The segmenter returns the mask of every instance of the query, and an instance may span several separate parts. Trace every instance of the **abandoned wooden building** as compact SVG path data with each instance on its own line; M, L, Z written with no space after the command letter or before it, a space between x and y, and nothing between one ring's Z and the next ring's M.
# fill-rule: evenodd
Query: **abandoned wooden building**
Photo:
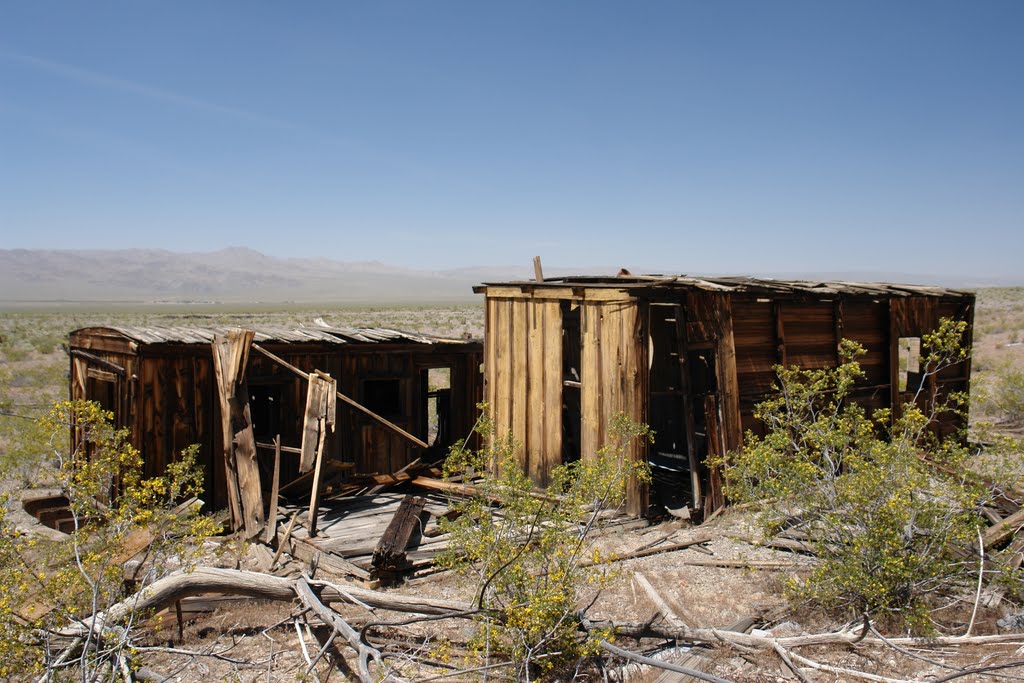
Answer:
M652 486L631 490L628 508L633 515L684 505L709 513L723 504L721 479L704 464L707 456L737 449L747 429L759 430L753 407L772 390L776 365L819 368L837 365L840 339L859 341L868 352L860 361L868 379L855 396L867 409L898 405L914 389L921 338L946 317L968 322L965 340L971 340L975 295L936 287L851 283L624 275L619 277L570 277L483 284L474 290L485 295L485 392L498 434L511 433L517 443L517 458L536 483L544 486L553 467L592 454L604 443L609 419L620 411L655 430L654 444L635 443L626 457L649 460L654 478ZM933 378L938 392L967 390L970 368L969 359Z
M247 404L262 490L269 490L275 453L271 444L278 435L285 456L280 458L280 485L298 477L304 429L308 430L309 373L334 378L330 393L321 401L337 424L320 432L320 449L325 460L339 461L358 473L393 473L419 457L425 462L440 459L455 440L466 438L475 423L482 392L481 343L477 340L455 340L383 329L344 329L328 327L291 329L259 328L248 340L253 350L238 366L247 384ZM113 413L116 425L128 429L131 443L142 452L147 477L157 475L187 446L198 443L207 485L206 500L215 510L231 503L226 481L224 424L235 430L234 415L225 420L221 404L226 394L220 389L222 368L215 362L214 337L228 335L228 328L140 327L91 327L70 333L70 398L94 400ZM339 398L360 404L362 410L339 401L335 415L334 386Z

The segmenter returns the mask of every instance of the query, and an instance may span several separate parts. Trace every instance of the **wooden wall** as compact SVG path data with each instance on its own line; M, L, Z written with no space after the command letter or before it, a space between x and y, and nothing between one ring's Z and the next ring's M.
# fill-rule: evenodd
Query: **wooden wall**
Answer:
M839 341L847 337L860 343L867 353L859 359L867 379L853 394L868 410L890 406L894 399L895 348L899 336L920 336L933 329L943 315L973 321L972 300L954 297L883 297L867 295L818 296L789 292L753 294L689 289L632 290L578 286L530 286L525 284L486 287L485 394L499 435L512 434L519 461L537 484L546 485L550 472L562 459L563 317L567 305L579 308L582 350L581 386L583 458L605 443L608 419L622 410L644 423L648 416L647 302L678 303L685 310L686 344L714 350L718 394L707 402L710 453L738 449L746 430L761 431L764 427L753 417L754 407L773 390L776 364L814 369L834 367L839 361ZM945 371L936 381L938 394L967 388L968 363ZM647 492L636 488L630 499L630 512L645 513ZM720 482L711 472L709 511L722 502ZM628 457L647 458L646 445L638 444Z
M951 317L973 323L973 305L969 300L932 297L839 297L829 300L815 300L786 297L735 296L732 302L733 322L742 428L761 432L762 426L753 416L753 407L771 390L776 377L773 368L776 364L813 369L835 366L839 362L838 347L840 339L851 339L861 344L867 353L858 360L867 377L853 394L868 411L890 406L903 400L897 388L897 342L899 337L920 337L936 328L941 317ZM966 390L969 364L946 370L942 378L949 390Z
M198 344L141 344L108 336L105 331L93 330L72 336L72 355L76 348L125 369L125 377L114 383L111 393L117 425L130 428L132 444L142 451L146 476L157 476L187 446L198 443L207 484L207 499L215 509L226 504L219 401L215 389L210 346ZM482 398L481 353L477 345L374 344L370 345L266 344L262 346L302 370L318 369L337 378L339 391L360 402L365 401L365 379L395 380L399 383L400 411L387 417L404 429L425 439L427 418L423 398L426 394L426 369L451 368L451 439L467 438L478 416L476 405ZM358 472L393 472L422 454L422 450L360 412L340 402L335 432L328 432L324 450L329 458L355 463ZM269 387L274 394L282 445L300 447L307 382L262 355L252 351L247 372L250 395ZM99 399L106 388L88 376L97 374L97 362L71 355L71 398ZM282 453L282 484L298 475L297 455ZM268 488L272 471L272 451L258 449L261 477ZM437 447L438 458L445 452L447 444ZM258 441L271 440L264 434Z
M637 421L644 421L646 374L646 334L637 301L620 291L587 289L577 297L570 288L541 288L531 291L516 287L492 287L487 290L485 348L485 398L490 405L497 437L511 434L516 443L516 458L538 485L546 485L552 469L562 463L563 324L562 305L579 307L582 351L580 374L581 414L581 457L591 457L607 442L609 421L615 413L624 412ZM646 513L646 490L633 486L628 505L632 514ZM646 458L645 444L635 444L625 456L634 459Z

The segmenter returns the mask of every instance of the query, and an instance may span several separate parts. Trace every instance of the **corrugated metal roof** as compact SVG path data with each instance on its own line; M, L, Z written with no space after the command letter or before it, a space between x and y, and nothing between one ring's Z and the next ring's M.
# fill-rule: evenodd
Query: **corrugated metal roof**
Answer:
M627 275L623 276L573 276L546 278L541 282L533 280L483 283L483 286L556 287L574 286L634 290L675 288L704 290L708 291L766 293L777 292L828 295L844 294L855 295L904 297L911 296L940 296L961 297L974 296L969 292L932 286L875 282L817 281L785 280L748 277L697 277L685 275Z
M333 344L369 344L392 343L415 344L461 344L472 343L476 340L453 339L382 328L301 327L295 328L261 326L247 326L255 332L255 342L260 343L284 343L295 344L310 343ZM192 327L170 326L112 326L100 328L83 328L98 330L110 330L136 342L151 344L171 343L180 344L210 344L217 334L226 334L234 328L227 326Z

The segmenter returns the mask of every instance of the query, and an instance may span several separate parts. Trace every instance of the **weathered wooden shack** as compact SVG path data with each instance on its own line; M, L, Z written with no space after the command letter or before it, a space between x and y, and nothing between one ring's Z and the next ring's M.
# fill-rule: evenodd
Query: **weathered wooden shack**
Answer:
M618 277L567 277L530 281L487 283L474 289L486 296L485 393L499 434L511 433L518 443L518 458L535 482L544 485L553 466L590 455L605 442L609 418L621 411L655 430L654 444L635 443L626 457L649 460L655 478L652 487L633 487L629 501L630 513L644 514L657 507L691 506L707 513L724 504L720 477L704 465L707 456L737 449L747 429L760 430L753 407L772 390L775 364L819 368L837 365L839 343L844 337L860 342L868 352L860 361L868 380L857 391L857 399L870 409L900 404L920 385L916 360L922 335L935 329L942 316L973 323L974 294L935 287L879 284L625 275ZM968 389L969 359L933 378L938 393Z
M337 381L337 390L427 444L426 450L369 415L339 402L335 429L325 431L324 457L349 464L358 473L392 473L420 456L425 461L442 457L451 443L467 436L476 421L482 392L481 341L448 339L384 329L301 328L297 329L255 328L255 344L292 366L292 370L262 353L251 352L245 367L251 423L257 447L261 483L265 490L270 486L274 452L266 447L278 434L286 454L281 458L281 485L298 476L298 455L288 452L301 446L307 398L307 381L293 371L328 373ZM187 446L198 443L207 483L206 499L216 510L227 504L221 403L211 345L216 335L226 335L228 328L164 327L91 327L70 333L70 398L95 400L114 413L115 425L129 429L131 443L141 450L147 476L158 475Z

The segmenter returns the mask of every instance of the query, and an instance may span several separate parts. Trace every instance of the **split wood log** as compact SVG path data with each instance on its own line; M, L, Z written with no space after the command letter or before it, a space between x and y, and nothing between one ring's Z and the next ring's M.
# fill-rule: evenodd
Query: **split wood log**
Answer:
M406 496L402 501L383 534L373 552L372 565L379 572L399 572L409 567L406 555L406 549L414 533L421 525L421 517L427 500L422 497Z
M580 564L585 567L608 562L616 562L639 558L662 553L675 551L688 548L692 546L709 542L713 537L711 533L703 532L690 539L669 545L653 547L614 556L607 560L596 563L589 561Z
M294 583L297 595L304 605L326 624L330 625L335 631L343 636L349 644L358 654L356 673L362 683L373 683L378 679L371 674L368 660L373 659L377 665L382 665L383 661L379 651L371 647L362 641L359 634L339 615L324 604L317 596L312 589L307 578L304 577Z
M683 674L710 683L734 683L736 682L694 669L662 661L641 655L611 644L606 641L600 641L600 647L606 651L622 658L665 670Z
M907 637L879 639L872 636L862 637L861 629L817 634L773 638L768 636L741 633L711 628L674 628L648 622L635 623L595 622L595 626L611 628L616 635L635 639L650 638L659 638L692 643L718 644L725 643L757 649L773 649L776 643L789 650L799 647L861 643L883 646L891 644L906 645L952 646L985 644L1020 641L1020 633L1008 633L988 635L919 638Z

